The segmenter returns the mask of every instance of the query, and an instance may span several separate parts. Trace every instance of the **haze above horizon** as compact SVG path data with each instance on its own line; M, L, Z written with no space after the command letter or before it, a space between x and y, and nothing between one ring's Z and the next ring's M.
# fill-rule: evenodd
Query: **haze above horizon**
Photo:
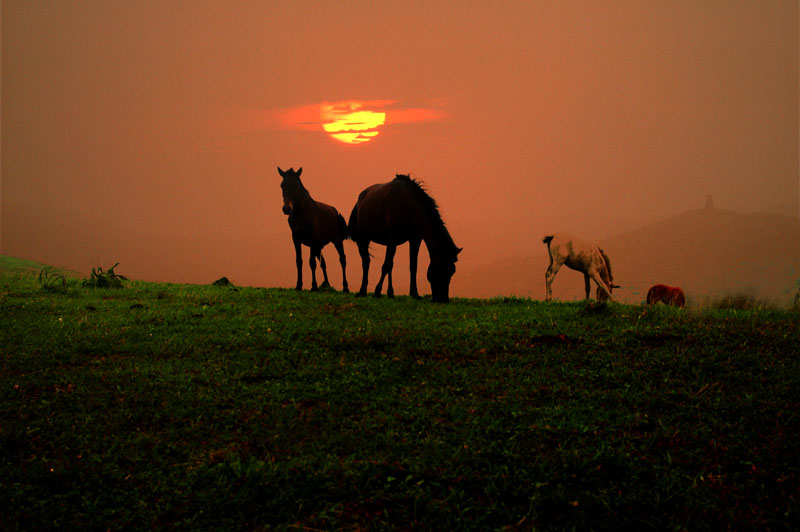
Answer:
M2 3L2 173L0 177L0 252L85 271L99 260L105 268L131 249L148 250L149 240L166 246L136 260L163 278L179 278L184 269L246 264L250 272L264 271L261 286L292 286L294 256L275 167L304 167L302 180L314 198L335 206L347 218L361 189L403 173L424 181L462 253L458 272L539 247L542 234L562 230L596 240L698 207L710 193L719 208L743 212L775 212L797 216L800 211L800 56L798 2L745 3L680 1L665 3L621 2L610 6L583 1L512 3L415 2L390 5L327 2L274 4L245 2L61 3L35 1ZM197 258L188 241L214 243ZM428 255L422 251L420 269L424 273ZM358 263L358 255L348 249L350 263ZM373 245L377 263L384 249Z

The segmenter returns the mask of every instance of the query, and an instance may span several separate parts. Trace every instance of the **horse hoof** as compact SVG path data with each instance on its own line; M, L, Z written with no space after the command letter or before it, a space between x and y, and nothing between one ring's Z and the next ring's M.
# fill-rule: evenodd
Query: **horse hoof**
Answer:
M349 289L346 287L345 286L342 290L342 293L349 293Z

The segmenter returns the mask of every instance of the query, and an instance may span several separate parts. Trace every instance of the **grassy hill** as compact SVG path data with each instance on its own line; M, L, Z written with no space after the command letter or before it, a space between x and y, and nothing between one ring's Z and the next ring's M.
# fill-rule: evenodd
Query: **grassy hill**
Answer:
M61 268L56 268L34 261L8 256L4 255L0 255L0 273L17 274L34 274L38 275L41 270L45 268L49 268L53 271L69 277L76 278L82 276L77 272Z
M0 509L5 530L104 529L265 530L269 529L616 530L796 529L800 524L800 456L796 443L800 437L800 320L797 311L688 309L532 301L528 299L454 300L448 306L415 300L359 298L341 293L126 282L122 289L91 289L72 279L65 294L41 290L34 277L0 274Z
M771 214L741 214L713 208L689 211L630 232L597 242L610 255L615 281L624 287L614 294L624 302L635 303L643 302L649 287L659 283L683 287L690 302L702 302L705 298L733 294L745 294L751 297L768 299L780 304L790 303L800 289L800 224L797 218ZM453 279L453 292L469 297L491 297L499 295L514 295L543 299L545 286L544 275L549 263L544 244L539 255L503 259L472 272L459 272ZM583 275L563 267L553 283L554 297L566 300L583 298Z

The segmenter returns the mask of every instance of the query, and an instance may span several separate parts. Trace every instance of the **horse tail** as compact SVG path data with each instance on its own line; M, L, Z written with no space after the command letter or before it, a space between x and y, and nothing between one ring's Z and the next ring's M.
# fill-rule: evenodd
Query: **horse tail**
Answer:
M358 204L356 204L351 212L347 226L347 233L349 238L355 241L357 238L357 233L356 229L357 223L357 210Z
M341 214L337 212L337 218L339 235L345 240L349 238L349 230L348 225L345 220Z

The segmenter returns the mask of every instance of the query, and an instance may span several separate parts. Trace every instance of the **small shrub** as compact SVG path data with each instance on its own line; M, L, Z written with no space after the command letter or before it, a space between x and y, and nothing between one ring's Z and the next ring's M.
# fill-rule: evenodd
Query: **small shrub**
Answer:
M67 281L64 275L49 266L45 266L40 272L38 277L38 281L42 288L42 289L54 292L66 293L67 289Z
M84 281L83 285L87 287L98 288L122 288L122 281L128 280L125 276L116 274L113 270L120 264L116 262L113 266L104 271L100 266L93 268L89 279Z

